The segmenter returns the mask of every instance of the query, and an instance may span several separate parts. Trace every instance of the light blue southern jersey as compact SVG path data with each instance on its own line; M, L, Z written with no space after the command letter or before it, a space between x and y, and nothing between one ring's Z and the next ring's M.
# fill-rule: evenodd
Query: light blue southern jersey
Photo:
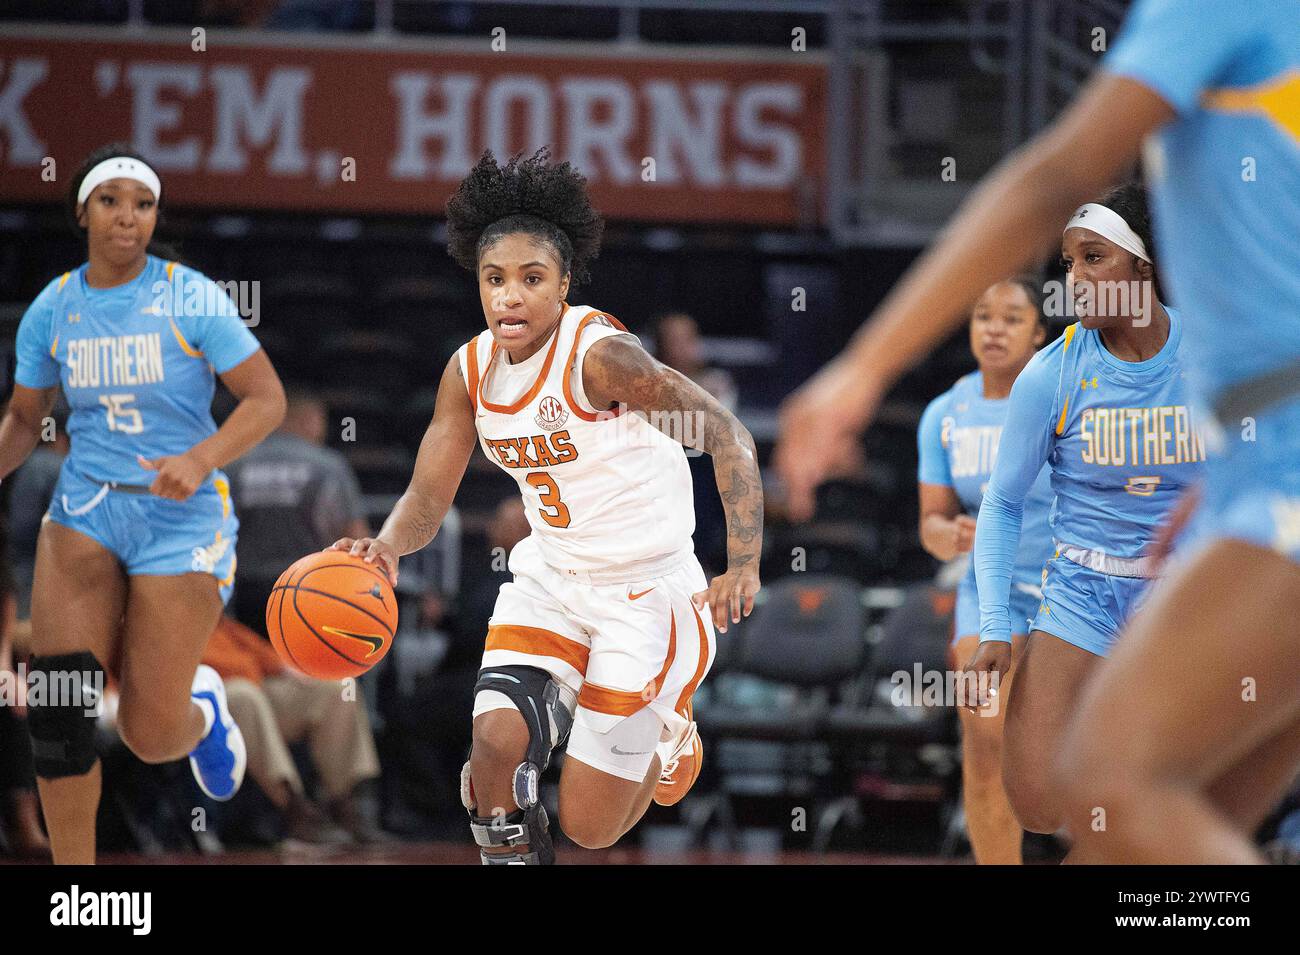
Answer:
M923 414L918 431L918 482L952 487L967 514L977 515L997 456L1009 399L989 399L984 396L982 374L977 370L961 378L947 391L932 401ZM1024 523L1013 574L1015 582L1038 587L1043 566L1052 555L1053 541L1048 519L1053 496L1050 484L1050 470L1044 465L1024 501ZM973 579L973 565L968 574Z
M1170 319L1169 336L1158 354L1142 362L1120 361L1105 348L1099 333L1076 324L1032 359L1013 386L998 458L980 511L974 559L981 600L981 638L1010 639L1005 607L1010 573L1019 536L1023 501L1045 462L1049 465L1055 501L1050 523L1056 541L1121 559L1141 558L1179 495L1201 475L1206 455L1202 434L1190 402L1179 349L1185 337L1181 311L1165 306Z
M1156 92L1172 106L1178 115L1149 140L1145 165L1152 193L1163 278L1188 320L1188 363L1195 387L1209 403L1228 385L1272 371L1300 357L1300 0L1138 0L1103 67L1111 73L1132 78Z
M50 282L27 310L18 329L16 382L38 390L61 384L71 410L68 427L72 447L66 466L96 481L149 485L155 476L136 461L137 454L149 459L184 453L217 430L210 411L217 373L226 372L252 355L260 347L224 290L197 271L150 256L139 278L111 289L92 289L85 284L86 264Z

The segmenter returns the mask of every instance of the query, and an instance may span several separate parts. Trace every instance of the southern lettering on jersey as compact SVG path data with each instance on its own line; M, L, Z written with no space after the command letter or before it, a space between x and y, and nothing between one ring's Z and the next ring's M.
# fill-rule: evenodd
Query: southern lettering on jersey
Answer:
M958 380L951 389L933 401L923 417L919 436L921 464L917 479L922 483L937 483L950 485L965 511L973 516L978 513L998 456L1008 405L1007 399L984 398L982 374L976 371ZM1050 469L1043 467L1024 500L1023 524L1014 573L1016 582L1037 585L1044 562L1051 556L1053 544L1049 521L1053 498L1050 482ZM973 566L968 577L974 581ZM939 469L940 459L947 466Z
M1203 439L1188 406L1179 404L1150 407L1090 407L1083 410L1079 424L1079 453L1082 463L1112 467L1161 467L1206 461Z
M1169 337L1154 357L1138 363L1121 362L1107 352L1098 332L1074 325L1048 350L1052 365L1058 363L1055 403L1050 406L1055 423L1049 456L1057 505L1053 528L1058 540L1119 557L1136 557L1144 553L1180 491L1198 479L1207 457L1205 438L1187 388L1179 353L1184 335L1181 311L1165 305L1170 321Z
M85 265L49 283L25 313L17 332L15 380L26 387L45 389L61 385L70 409L68 431L72 439L71 459L79 470L98 479L143 484L149 476L137 459L182 453L217 430L210 411L216 375L231 369L257 351L258 343L236 314L220 308L213 314L173 314L159 306L157 289L183 284L215 289L215 283L195 271L149 256L143 271L133 281L108 289L93 289L85 283Z
M566 429L549 434L502 438L483 437L483 441L493 452L497 460L503 467L511 469L552 467L575 460L580 456L572 441L569 431Z
M66 343L66 363L68 370L65 385L69 387L108 387L133 386L162 383L165 379L161 334L153 333L68 339Z
M947 417L943 420L944 445L949 451L951 472L953 479L986 476L991 473L996 457L1002 430L1002 425L957 426L955 418Z

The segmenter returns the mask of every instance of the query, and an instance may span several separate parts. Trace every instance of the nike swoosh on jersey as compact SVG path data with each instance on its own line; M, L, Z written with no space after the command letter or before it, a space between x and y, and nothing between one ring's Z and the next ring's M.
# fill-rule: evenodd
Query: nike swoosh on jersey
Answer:
M631 600L636 600L655 589L653 587L639 593L635 594L629 593L628 597L630 601Z

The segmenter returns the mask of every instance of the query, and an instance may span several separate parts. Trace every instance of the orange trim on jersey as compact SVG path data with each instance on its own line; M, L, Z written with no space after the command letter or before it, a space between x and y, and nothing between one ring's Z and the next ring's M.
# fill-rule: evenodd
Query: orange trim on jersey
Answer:
M214 489L218 492L222 507L222 517L223 521L229 516L230 510L230 490L228 481L223 478L216 478L214 481Z
M169 282L173 280L173 273L177 264L175 261L171 261L166 264L166 274Z
M59 335L57 333L51 346L50 355L52 358L56 358L57 347L59 339Z
M485 647L485 651L506 650L533 655L552 657L566 662L581 674L585 674L590 651L588 647L554 632L539 628L511 625L489 626Z
M578 705L594 712L624 717L633 715L658 696L675 658L676 638L675 613L670 612L670 631L667 655L660 673L640 691L623 691L585 682L578 696Z
M1286 132L1296 141L1300 143L1300 70L1293 68L1288 71L1254 86L1239 88L1225 88L1206 91L1201 98L1201 104L1206 110L1234 113L1252 113L1264 116Z
M688 712L692 696L702 680L708 665L709 653L709 646L707 634L703 621L699 612L692 601L692 609L696 619L699 642L699 654L697 668L691 680L683 689L678 699L674 710L685 718L689 719Z
M1068 352L1071 342L1079 327L1079 323L1074 323L1067 327L1064 332L1064 341L1062 355Z
M502 414L516 414L536 397L548 375L553 362L559 339L559 331L563 320L562 316L551 333L551 344L542 368L531 388L514 403L507 405L493 404L484 397L483 391L493 368L493 362L499 350L499 343L494 341L488 365L479 383L478 396L479 401L486 410Z
M582 333L590 322L600 317L608 319L613 326L623 332L627 332L626 327L613 316L603 312L594 312L582 319L575 334L572 347L565 366L566 372L563 377L562 389L564 397L570 408L580 419L591 422L615 418L623 414L626 409L622 404L616 410L593 413L582 409L576 400L571 388L570 379L575 367L576 359Z
M478 336L476 336L468 343L466 360L467 372L467 387L473 412L477 414L478 402L479 372L477 350Z
M64 286L68 280L70 276L70 271L65 273L60 277L56 291L61 291Z
M199 358L204 358L204 353L192 347L183 336L178 327L173 319L169 317L169 323L176 339L183 351L189 356Z
M1062 359L1068 351L1072 340L1078 329L1079 324L1075 323L1066 328L1064 334L1064 343L1062 351ZM1063 434L1068 410L1069 396L1067 393L1063 407L1055 431L1058 436Z
M1067 395L1056 427L1055 432L1058 436L1063 434L1068 409L1069 395Z

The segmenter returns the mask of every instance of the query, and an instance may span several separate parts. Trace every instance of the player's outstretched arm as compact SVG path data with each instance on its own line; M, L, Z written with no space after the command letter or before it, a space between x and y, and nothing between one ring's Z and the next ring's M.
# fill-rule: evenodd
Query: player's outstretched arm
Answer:
M343 538L331 545L332 549L346 550L371 562L378 560L385 566L392 583L396 584L398 560L401 556L420 550L432 540L451 506L477 439L473 410L457 356L453 355L444 370L437 395L434 414L421 442L411 481L375 538Z
M43 423L49 415L55 402L57 386L35 390L15 383L11 398L0 421L0 480L8 476L26 460L41 439Z
M973 194L928 252L913 266L857 334L844 353L820 371L784 403L781 416L781 436L774 462L789 489L792 513L798 518L811 515L812 493L845 441L869 424L880 400L900 375L959 326L967 308L989 284L1011 275L1048 249L1073 210L1114 183L1137 156L1144 137L1173 118L1173 108L1155 92L1135 80L1102 72L1090 82L1058 121L1007 160Z
M763 514L763 488L753 438L737 418L695 382L653 358L631 336L617 335L593 343L582 364L583 386L594 409L622 403L674 440L707 453L713 458L716 480L727 517L728 571L712 581L708 590L696 595L696 605L710 604L716 628L725 633L728 624L751 614L754 596L760 587L758 571L762 544Z

